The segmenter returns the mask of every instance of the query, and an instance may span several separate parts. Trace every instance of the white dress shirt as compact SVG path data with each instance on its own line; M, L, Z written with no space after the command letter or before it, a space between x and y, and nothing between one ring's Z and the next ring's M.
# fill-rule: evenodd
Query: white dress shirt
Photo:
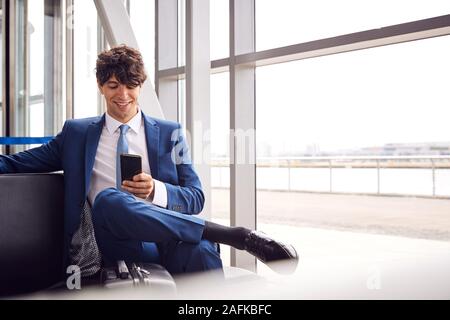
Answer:
M119 126L123 124L116 120L106 113L105 116L105 123L100 138L95 158L88 197L92 206L98 193L107 188L112 187L116 187L116 156L117 144L120 133ZM127 131L126 136L128 143L128 153L142 156L142 169L144 173L151 174L148 155L144 122L141 111L137 111L139 112L126 124L131 128ZM152 203L163 208L167 208L167 190L165 184L160 181L154 179L154 185L155 189L154 196ZM135 197L137 200L148 201L141 198Z

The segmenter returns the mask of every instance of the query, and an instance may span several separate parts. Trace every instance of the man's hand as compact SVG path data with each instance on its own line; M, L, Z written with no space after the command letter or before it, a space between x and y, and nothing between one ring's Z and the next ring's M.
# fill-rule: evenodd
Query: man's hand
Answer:
M140 198L145 199L152 201L154 196L154 188L155 184L152 176L145 173L141 173L134 176L132 181L126 180L122 182L122 188Z

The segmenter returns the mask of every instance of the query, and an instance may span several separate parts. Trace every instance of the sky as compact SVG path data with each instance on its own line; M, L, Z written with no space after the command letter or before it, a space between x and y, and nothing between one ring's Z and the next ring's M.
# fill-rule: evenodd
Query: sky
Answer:
M257 141L260 147L268 146L273 153L295 154L313 146L322 151L332 151L365 147L381 146L388 143L450 142L450 132L448 123L450 118L450 92L449 88L450 60L450 36L423 40L262 67L256 68L256 117ZM256 0L256 49L261 50L348 33L450 13L450 1L338 1L309 1L287 0L276 1L276 7L271 0ZM228 139L225 134L229 125L228 110L228 74L213 75L211 83L211 105L213 109L213 152L226 153ZM229 34L222 26L227 24L227 17L219 12L226 10L226 0L214 0L211 7L212 16L211 53L212 58L219 58L226 55L228 48L225 40Z

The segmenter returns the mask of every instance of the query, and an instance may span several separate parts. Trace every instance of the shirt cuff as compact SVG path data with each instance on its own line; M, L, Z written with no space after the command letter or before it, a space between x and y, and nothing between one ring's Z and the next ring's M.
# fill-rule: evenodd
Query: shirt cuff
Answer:
M155 187L153 200L152 202L153 204L163 208L167 208L167 191L166 187L164 183L153 178L154 182L154 189Z

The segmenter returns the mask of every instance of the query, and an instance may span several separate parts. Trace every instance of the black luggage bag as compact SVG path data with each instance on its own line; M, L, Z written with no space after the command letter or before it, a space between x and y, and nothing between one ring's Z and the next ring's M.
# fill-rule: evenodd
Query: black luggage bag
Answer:
M171 292L176 293L176 286L172 277L166 269L160 265L151 263L130 263L127 265L124 260L120 260L115 267L107 267L102 269L100 277L102 283L104 287L113 289L120 288L138 287L141 288L146 287L166 293Z

